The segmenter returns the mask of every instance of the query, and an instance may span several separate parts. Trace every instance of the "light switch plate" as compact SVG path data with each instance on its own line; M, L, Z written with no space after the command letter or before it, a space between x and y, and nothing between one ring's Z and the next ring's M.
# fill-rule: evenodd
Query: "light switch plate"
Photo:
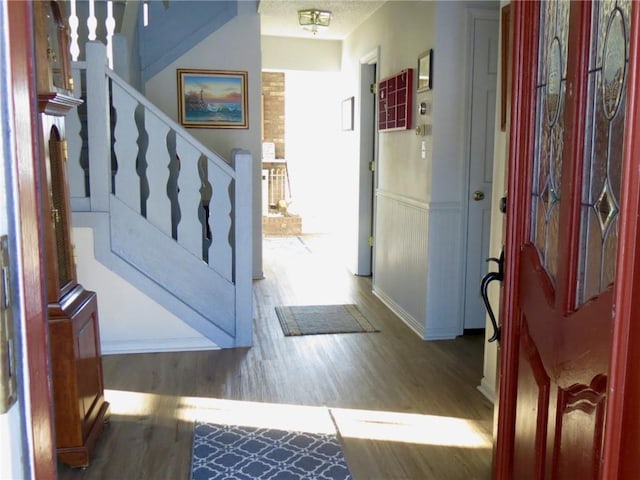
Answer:
M8 239L7 235L0 237L0 414L7 412L17 399L17 390L16 373L14 325L12 312L11 283L9 256Z

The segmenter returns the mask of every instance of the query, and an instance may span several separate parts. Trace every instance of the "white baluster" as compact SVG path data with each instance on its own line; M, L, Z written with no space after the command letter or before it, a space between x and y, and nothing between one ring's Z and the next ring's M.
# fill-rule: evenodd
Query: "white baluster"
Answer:
M179 193L178 198L181 214L181 219L178 225L178 243L199 258L202 258L203 228L198 217L198 213L201 201L200 187L201 183L198 171L198 163L200 156L200 152L188 142L179 135L176 135L176 151L180 161L180 168L178 180Z
M107 3L107 17L105 20L105 24L107 32L106 35L107 55L109 68L113 69L113 37L115 29L116 23L115 19L113 15L113 1L109 0Z
M145 128L148 135L148 146L146 155L147 167L147 178L149 185L149 196L147 200L147 219L167 235L171 237L171 204L167 192L167 186L169 175L169 166L170 160L167 148L167 135L170 127L149 110L145 108Z
M89 16L87 20L88 34L88 38L91 42L96 40L97 20L95 13L95 0L89 0Z
M78 33L79 21L76 10L76 0L70 0L70 15L68 20L70 29L70 50L72 61L77 61L79 57L80 50L78 42L79 35Z
M143 1L143 25L144 27L148 26L149 22L149 5L147 1Z
M118 170L115 181L116 189L116 196L136 212L140 213L141 202L140 193L140 178L137 173L136 166L138 147L137 143L138 135L138 130L135 119L135 111L138 105L137 101L117 84L112 82L112 96L113 104L117 114L117 121L114 132L114 148L118 164Z
M209 162L209 180L212 186L213 190L210 206L210 223L212 231L212 242L209 253L209 264L226 279L232 281L232 249L229 243L229 234L231 227L231 202L229 188L231 182L231 178L217 166L213 162Z

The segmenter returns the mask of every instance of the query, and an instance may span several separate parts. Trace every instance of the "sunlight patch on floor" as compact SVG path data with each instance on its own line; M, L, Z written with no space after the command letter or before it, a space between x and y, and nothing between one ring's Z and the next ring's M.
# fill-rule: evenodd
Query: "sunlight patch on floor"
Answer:
M331 411L342 437L430 445L470 448L492 448L492 439L475 421L461 418L442 416L419 414L332 408Z
M190 421L196 420L220 424L246 426L258 428L266 428L322 434L335 434L335 429L327 408L321 407L281 404L276 404L195 397L181 397L181 407L178 414L181 420Z
M116 415L130 416L147 415L154 411L157 404L163 396L157 394L120 390L104 389L105 398L110 404L110 408L111 414Z
M202 421L220 424L245 426L322 434L336 434L336 426L341 437L393 442L467 448L492 448L491 434L484 430L478 422L469 419L422 414L376 411L228 400L202 397L185 397L119 390L105 390L105 398L110 402L112 414L122 416L153 415L157 405L174 405L168 410L177 412L176 418L185 422Z

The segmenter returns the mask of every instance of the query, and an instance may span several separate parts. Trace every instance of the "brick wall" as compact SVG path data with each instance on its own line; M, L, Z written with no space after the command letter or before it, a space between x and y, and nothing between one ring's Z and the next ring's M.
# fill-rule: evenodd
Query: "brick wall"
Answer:
M275 150L276 158L285 158L285 148L284 144L285 132L285 106L284 102L285 84L284 72L262 72L262 78L263 110L264 133L263 142L275 142Z

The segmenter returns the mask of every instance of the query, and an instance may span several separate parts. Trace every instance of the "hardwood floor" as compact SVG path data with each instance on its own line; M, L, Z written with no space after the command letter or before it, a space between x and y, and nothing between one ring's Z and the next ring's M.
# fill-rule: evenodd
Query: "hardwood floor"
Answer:
M318 238L265 238L265 279L254 282L254 346L248 349L107 356L103 359L107 400L112 404L112 419L99 442L95 457L89 469L74 470L59 464L59 479L189 479L193 419L221 420L313 431L337 429L348 465L355 480L465 480L490 478L493 406L476 389L482 376L483 336L462 337L451 341L423 342L371 293L371 279L351 275L334 260L336 250ZM356 303L364 315L381 331L374 333L283 337L274 309L276 305L321 304L326 303Z

